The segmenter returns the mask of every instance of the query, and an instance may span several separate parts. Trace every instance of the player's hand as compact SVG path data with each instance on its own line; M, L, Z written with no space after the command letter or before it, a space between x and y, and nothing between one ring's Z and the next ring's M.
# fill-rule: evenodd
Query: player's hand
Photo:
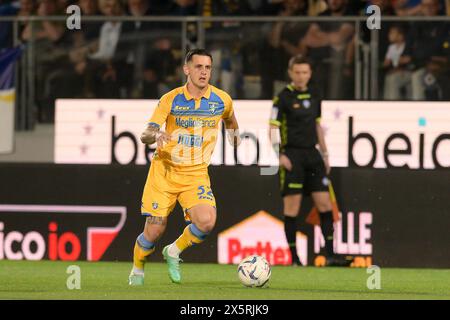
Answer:
M164 143L167 143L171 141L171 135L167 133L162 131L159 131L155 133L156 141L158 148L162 148L164 145Z
M280 154L279 162L281 167L285 168L286 170L291 171L292 169L292 164L289 158L284 154Z
M232 146L236 147L240 145L241 141L241 139L240 134L238 129L226 129L228 141Z

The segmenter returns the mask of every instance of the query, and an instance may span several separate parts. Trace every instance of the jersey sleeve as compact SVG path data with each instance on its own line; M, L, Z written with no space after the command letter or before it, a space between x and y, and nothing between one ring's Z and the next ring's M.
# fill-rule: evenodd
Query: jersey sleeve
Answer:
M149 121L148 120L148 125L153 126L160 128L166 121L171 109L171 104L170 97L166 94L161 97L156 108L155 109Z
M282 103L280 99L279 95L274 97L273 102L272 110L270 120L269 122L271 126L272 125L279 127L281 124L282 114L284 111L282 107Z
M321 110L322 100L319 100L318 105L316 117L316 122L319 123L321 122Z
M233 103L231 98L228 94L224 94L222 98L224 102L224 112L222 116L223 119L228 119L232 116L234 112Z
M317 114L316 112L316 123L320 123L321 121L321 112L322 104L323 94L320 90L318 93Z

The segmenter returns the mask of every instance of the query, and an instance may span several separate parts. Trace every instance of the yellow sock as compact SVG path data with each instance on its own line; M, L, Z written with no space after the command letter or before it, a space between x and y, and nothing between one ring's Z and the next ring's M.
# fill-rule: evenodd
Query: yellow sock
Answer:
M175 242L175 243L177 247L181 252L190 247L194 244L197 244L202 243L208 234L199 230L195 224L191 223L186 227L181 235Z
M134 267L137 269L143 270L144 269L144 265L147 257L155 251L154 244L145 239L145 238L142 233L141 235L139 235L136 241L134 246L133 263Z

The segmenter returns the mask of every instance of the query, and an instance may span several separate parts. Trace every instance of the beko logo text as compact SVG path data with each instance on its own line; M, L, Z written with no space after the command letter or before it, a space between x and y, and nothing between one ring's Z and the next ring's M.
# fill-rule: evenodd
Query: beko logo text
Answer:
M447 146L450 142L450 133L443 133L439 135L432 141L426 138L425 133L420 133L418 137L418 145L413 145L411 142L412 139L405 133L401 132L396 132L389 135L383 146L376 138L376 137L368 132L364 132L354 133L354 119L350 115L348 130L348 167L374 167L378 157L378 147L382 147L383 160L387 168L415 168L424 169L424 161L429 155L424 153L427 149L425 143L431 144L431 160L434 168L443 168L448 167L438 156L438 149L447 139ZM364 140L369 143L371 151L371 156L369 161L365 164L358 164L353 155L359 154L355 147L356 143ZM396 155L408 156L404 161L402 165L394 165L391 158ZM402 141L405 148L394 148L392 145L396 141ZM417 152L417 159L410 158ZM417 165L408 163L417 163Z

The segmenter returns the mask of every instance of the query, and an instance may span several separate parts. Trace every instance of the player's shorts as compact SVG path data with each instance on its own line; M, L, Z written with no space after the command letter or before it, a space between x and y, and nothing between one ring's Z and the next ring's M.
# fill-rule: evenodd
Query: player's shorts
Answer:
M203 173L196 175L191 175L174 170L162 160L154 158L151 164L149 172L142 196L141 214L145 216L151 216L166 217L174 210L177 199L183 209L186 220L190 220L187 210L199 204L207 204L216 207L215 199L210 186L210 180L207 170Z
M294 194L304 194L306 195L315 192L328 191L328 186L329 182L326 173L324 162L319 152L316 148L302 149L291 149L286 150L284 153L290 160L292 164L292 170L290 171L280 167L279 175L280 179L281 194L282 196Z

